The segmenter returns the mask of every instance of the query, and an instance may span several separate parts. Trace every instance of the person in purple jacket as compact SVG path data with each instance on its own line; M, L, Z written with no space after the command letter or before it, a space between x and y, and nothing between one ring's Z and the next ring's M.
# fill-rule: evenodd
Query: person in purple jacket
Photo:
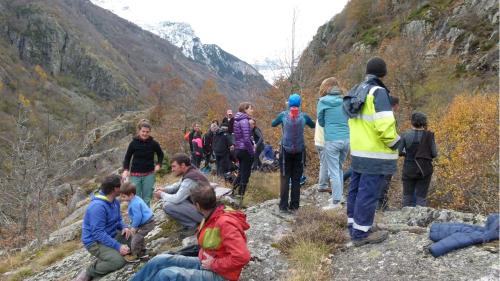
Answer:
M251 174L251 168L253 161L254 153L254 148L252 140L252 129L249 122L253 114L254 108L252 104L248 102L242 102L239 106L239 110L234 119L234 141L235 153L239 163L239 169L238 176L235 181L238 188L239 194L242 198L244 194Z

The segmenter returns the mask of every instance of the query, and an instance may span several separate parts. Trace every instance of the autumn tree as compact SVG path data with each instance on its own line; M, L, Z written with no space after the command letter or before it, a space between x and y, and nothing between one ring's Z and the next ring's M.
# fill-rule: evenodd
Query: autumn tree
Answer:
M229 107L229 104L226 96L225 96L218 91L217 85L214 80L209 79L205 81L196 100L195 107L193 107L197 109L197 120L193 120L201 123L206 128L212 120L221 120L224 114Z
M166 77L157 81L152 83L149 88L150 93L154 100L154 106L150 114L151 121L155 124L160 124L161 120L164 116L166 111L170 110L175 101L179 101L179 96L183 91L186 88L185 81L179 77L175 75L172 76L170 67L165 67L163 71Z
M499 140L498 135L499 124L498 111L498 94L464 94L455 97L444 114L439 116L435 123L435 133L439 156L436 164L434 177L436 181L430 193L429 199L431 206L481 213L498 212L499 181L498 168L499 170L498 153Z

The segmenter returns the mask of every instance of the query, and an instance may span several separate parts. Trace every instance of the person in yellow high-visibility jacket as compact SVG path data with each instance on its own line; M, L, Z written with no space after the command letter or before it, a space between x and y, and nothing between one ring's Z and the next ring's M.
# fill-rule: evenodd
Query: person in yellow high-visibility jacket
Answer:
M349 119L350 150L351 150L353 172L347 199L347 210L349 231L354 245L358 246L370 243L379 243L386 239L388 235L387 231L375 231L372 226L384 175L395 174L398 156L397 148L400 138L396 129L396 121L390 105L389 91L380 79L387 74L386 64L381 58L375 57L367 62L365 80L350 91L344 101L344 110Z

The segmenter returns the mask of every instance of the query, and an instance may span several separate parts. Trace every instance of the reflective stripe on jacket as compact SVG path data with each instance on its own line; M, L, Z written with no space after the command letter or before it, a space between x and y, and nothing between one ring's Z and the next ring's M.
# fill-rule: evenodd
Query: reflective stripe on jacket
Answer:
M349 119L351 153L352 157L352 166L353 170L359 173L387 175L395 173L399 153L395 150L400 139L396 129L396 121L390 103L388 92L381 81L374 76L369 75L364 83L372 85L370 88L364 104L358 117Z

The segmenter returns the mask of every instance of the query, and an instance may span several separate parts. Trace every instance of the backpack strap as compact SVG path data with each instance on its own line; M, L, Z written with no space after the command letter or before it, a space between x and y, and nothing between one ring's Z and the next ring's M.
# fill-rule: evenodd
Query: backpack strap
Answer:
M375 91L379 89L384 89L384 88L379 86L375 86L373 87L369 90L368 95L372 95L373 96Z

